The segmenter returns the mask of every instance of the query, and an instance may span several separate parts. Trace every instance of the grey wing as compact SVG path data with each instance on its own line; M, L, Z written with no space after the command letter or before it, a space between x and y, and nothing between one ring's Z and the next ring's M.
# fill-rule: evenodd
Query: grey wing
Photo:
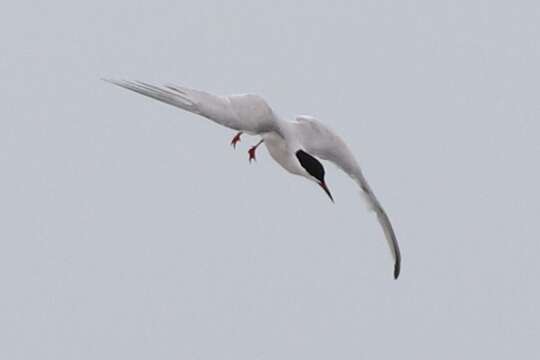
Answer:
M354 156L346 144L340 137L327 127L312 117L306 116L299 116L294 123L297 130L296 132L301 143L307 152L324 160L330 161L336 165L347 174L359 185L371 207L375 212L383 230L395 262L394 267L394 278L397 279L400 273L401 261L401 256L399 247L396 236L389 218L386 212L371 189L362 172Z
M273 130L276 126L273 111L261 97L249 94L241 95L219 96L201 91L173 85L169 85L161 87L142 82L104 79L105 81L124 88L207 118L220 125L239 131L255 134Z

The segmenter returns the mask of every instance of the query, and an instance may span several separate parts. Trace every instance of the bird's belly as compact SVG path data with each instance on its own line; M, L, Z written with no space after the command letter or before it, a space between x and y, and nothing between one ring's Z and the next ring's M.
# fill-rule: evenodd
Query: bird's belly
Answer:
M264 143L267 148L269 153L274 160L286 170L291 173L299 175L301 173L298 168L298 167L294 162L290 151L285 140L280 136L274 133L266 133L261 135L264 139Z

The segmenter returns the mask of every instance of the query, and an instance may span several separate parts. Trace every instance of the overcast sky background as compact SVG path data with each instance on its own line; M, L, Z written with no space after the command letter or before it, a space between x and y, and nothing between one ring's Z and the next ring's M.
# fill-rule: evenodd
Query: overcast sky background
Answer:
M143 1L96 1L8 2L1 7L0 30L0 169L0 359L378 359L533 358L539 354L540 310L539 212L540 8L538 1L265 1ZM337 202L334 206L314 184L284 172L261 147L256 164L248 164L247 148L259 139L244 137L235 152L228 144L234 133L204 119L100 81L101 76L176 83L223 94L250 92L261 93L284 118L308 112L340 132L358 157L368 179L393 221L402 249L403 265L400 280L392 280L392 261L376 217L368 211L353 182L329 164L327 180Z

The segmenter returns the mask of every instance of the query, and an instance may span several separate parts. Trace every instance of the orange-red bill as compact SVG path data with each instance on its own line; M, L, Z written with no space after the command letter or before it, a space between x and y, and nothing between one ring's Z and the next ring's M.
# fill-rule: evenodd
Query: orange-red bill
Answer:
M333 203L334 201L334 200L325 182L323 181L318 184L321 186L321 187L329 197Z

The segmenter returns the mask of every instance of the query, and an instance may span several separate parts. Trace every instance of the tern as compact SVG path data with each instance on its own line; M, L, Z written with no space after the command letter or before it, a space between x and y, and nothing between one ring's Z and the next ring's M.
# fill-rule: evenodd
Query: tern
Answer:
M352 178L361 189L371 209L375 212L383 230L394 260L394 278L397 279L400 273L401 256L396 236L389 218L365 178L354 156L344 141L334 132L313 117L305 115L298 116L294 121L287 121L278 116L262 97L252 94L218 96L206 92L175 85L156 86L144 82L119 80L102 79L110 83L202 116L220 125L237 131L231 142L234 148L239 141L242 134L258 136L262 139L248 151L250 163L254 159L257 147L264 143L271 157L289 173L301 176L318 184L333 202L335 202L325 181L325 170L319 159L330 161Z

